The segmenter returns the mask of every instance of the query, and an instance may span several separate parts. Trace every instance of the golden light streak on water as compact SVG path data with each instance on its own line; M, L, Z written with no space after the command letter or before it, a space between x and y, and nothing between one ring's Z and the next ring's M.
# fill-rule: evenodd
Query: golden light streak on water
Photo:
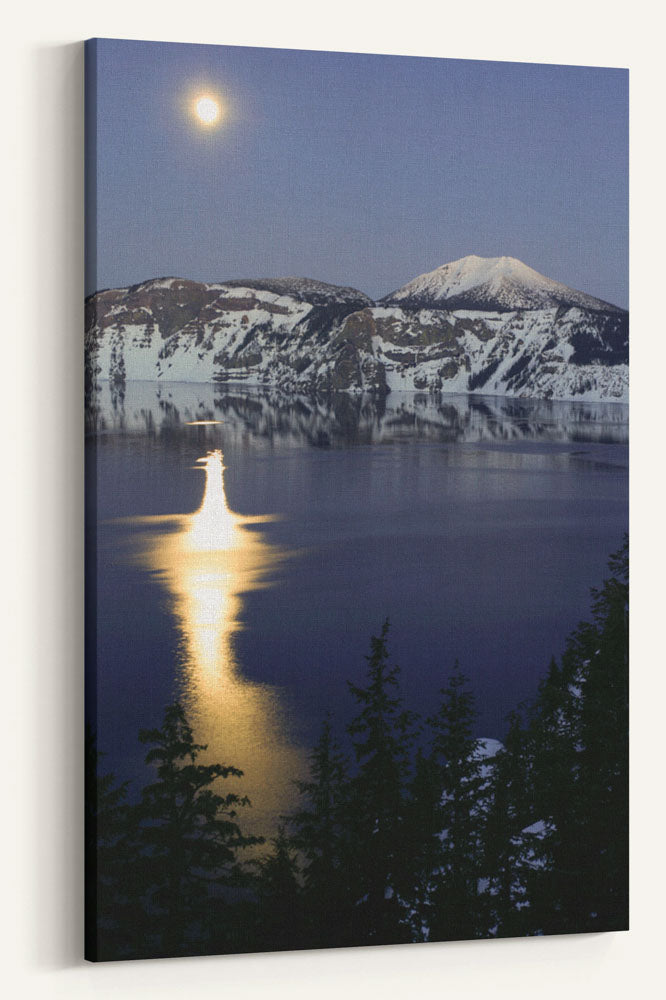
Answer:
M267 574L285 556L269 544L259 530L248 527L271 518L242 517L229 509L224 486L223 452L216 450L197 460L207 475L202 504L194 514L174 517L142 518L140 522L167 529L148 534L139 561L153 572L171 596L173 611L183 638L183 699L197 742L209 745L201 761L235 765L244 771L244 778L220 781L220 794L233 790L249 796L253 806L238 812L243 830L268 837L275 834L279 817L294 806L293 779L304 776L304 753L289 738L279 693L272 687L248 681L241 673L234 650L234 637L243 626L241 619L244 593L268 585Z

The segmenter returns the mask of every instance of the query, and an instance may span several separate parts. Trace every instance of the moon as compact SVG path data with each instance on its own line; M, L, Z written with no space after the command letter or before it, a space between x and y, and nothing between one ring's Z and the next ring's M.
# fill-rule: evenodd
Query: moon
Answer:
M221 115L221 104L217 99L209 95L202 95L194 100L194 112L200 123L206 126L212 126L218 121Z

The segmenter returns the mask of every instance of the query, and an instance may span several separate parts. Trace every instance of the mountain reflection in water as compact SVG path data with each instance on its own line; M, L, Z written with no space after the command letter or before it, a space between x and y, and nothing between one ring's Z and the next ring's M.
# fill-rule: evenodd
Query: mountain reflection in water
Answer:
M217 449L197 460L206 475L203 502L192 515L140 518L134 522L152 529L138 535L139 563L151 571L168 592L173 602L172 610L182 637L182 698L197 741L208 746L202 762L237 765L245 772L240 782L229 778L222 792L235 791L249 796L254 808L241 811L242 826L246 831L271 836L277 817L292 807L293 779L303 774L302 752L290 741L278 692L271 686L253 683L243 677L234 654L233 636L242 627L241 616L244 593L266 585L266 572L284 556L250 525L268 521L268 517L243 517L230 510L225 495L223 454Z
M301 446L334 447L419 439L445 443L514 442L526 441L624 443L628 442L628 406L610 401L585 402L412 392L391 392L386 398L340 392L317 398L230 384L128 382L122 387L99 383L86 413L89 433L139 433L160 436L190 423L223 421L227 440L287 447Z

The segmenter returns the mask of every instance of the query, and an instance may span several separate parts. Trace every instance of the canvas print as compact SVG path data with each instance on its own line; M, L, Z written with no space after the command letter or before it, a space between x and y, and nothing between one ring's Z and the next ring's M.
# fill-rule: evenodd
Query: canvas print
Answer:
M96 39L86 43L86 957L98 961L615 931L628 927L628 501L627 72L620 69Z

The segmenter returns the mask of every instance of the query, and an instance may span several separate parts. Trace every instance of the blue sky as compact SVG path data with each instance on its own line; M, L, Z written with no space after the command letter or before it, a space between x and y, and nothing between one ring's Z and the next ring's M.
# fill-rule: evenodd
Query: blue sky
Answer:
M154 276L175 275L201 280L299 275L357 287L376 298L441 264L468 254L515 256L549 276L622 306L628 306L628 74L625 70L183 44L97 40L97 275L89 275L89 289L128 285ZM202 92L220 96L226 109L219 127L203 130L191 112L191 99Z

